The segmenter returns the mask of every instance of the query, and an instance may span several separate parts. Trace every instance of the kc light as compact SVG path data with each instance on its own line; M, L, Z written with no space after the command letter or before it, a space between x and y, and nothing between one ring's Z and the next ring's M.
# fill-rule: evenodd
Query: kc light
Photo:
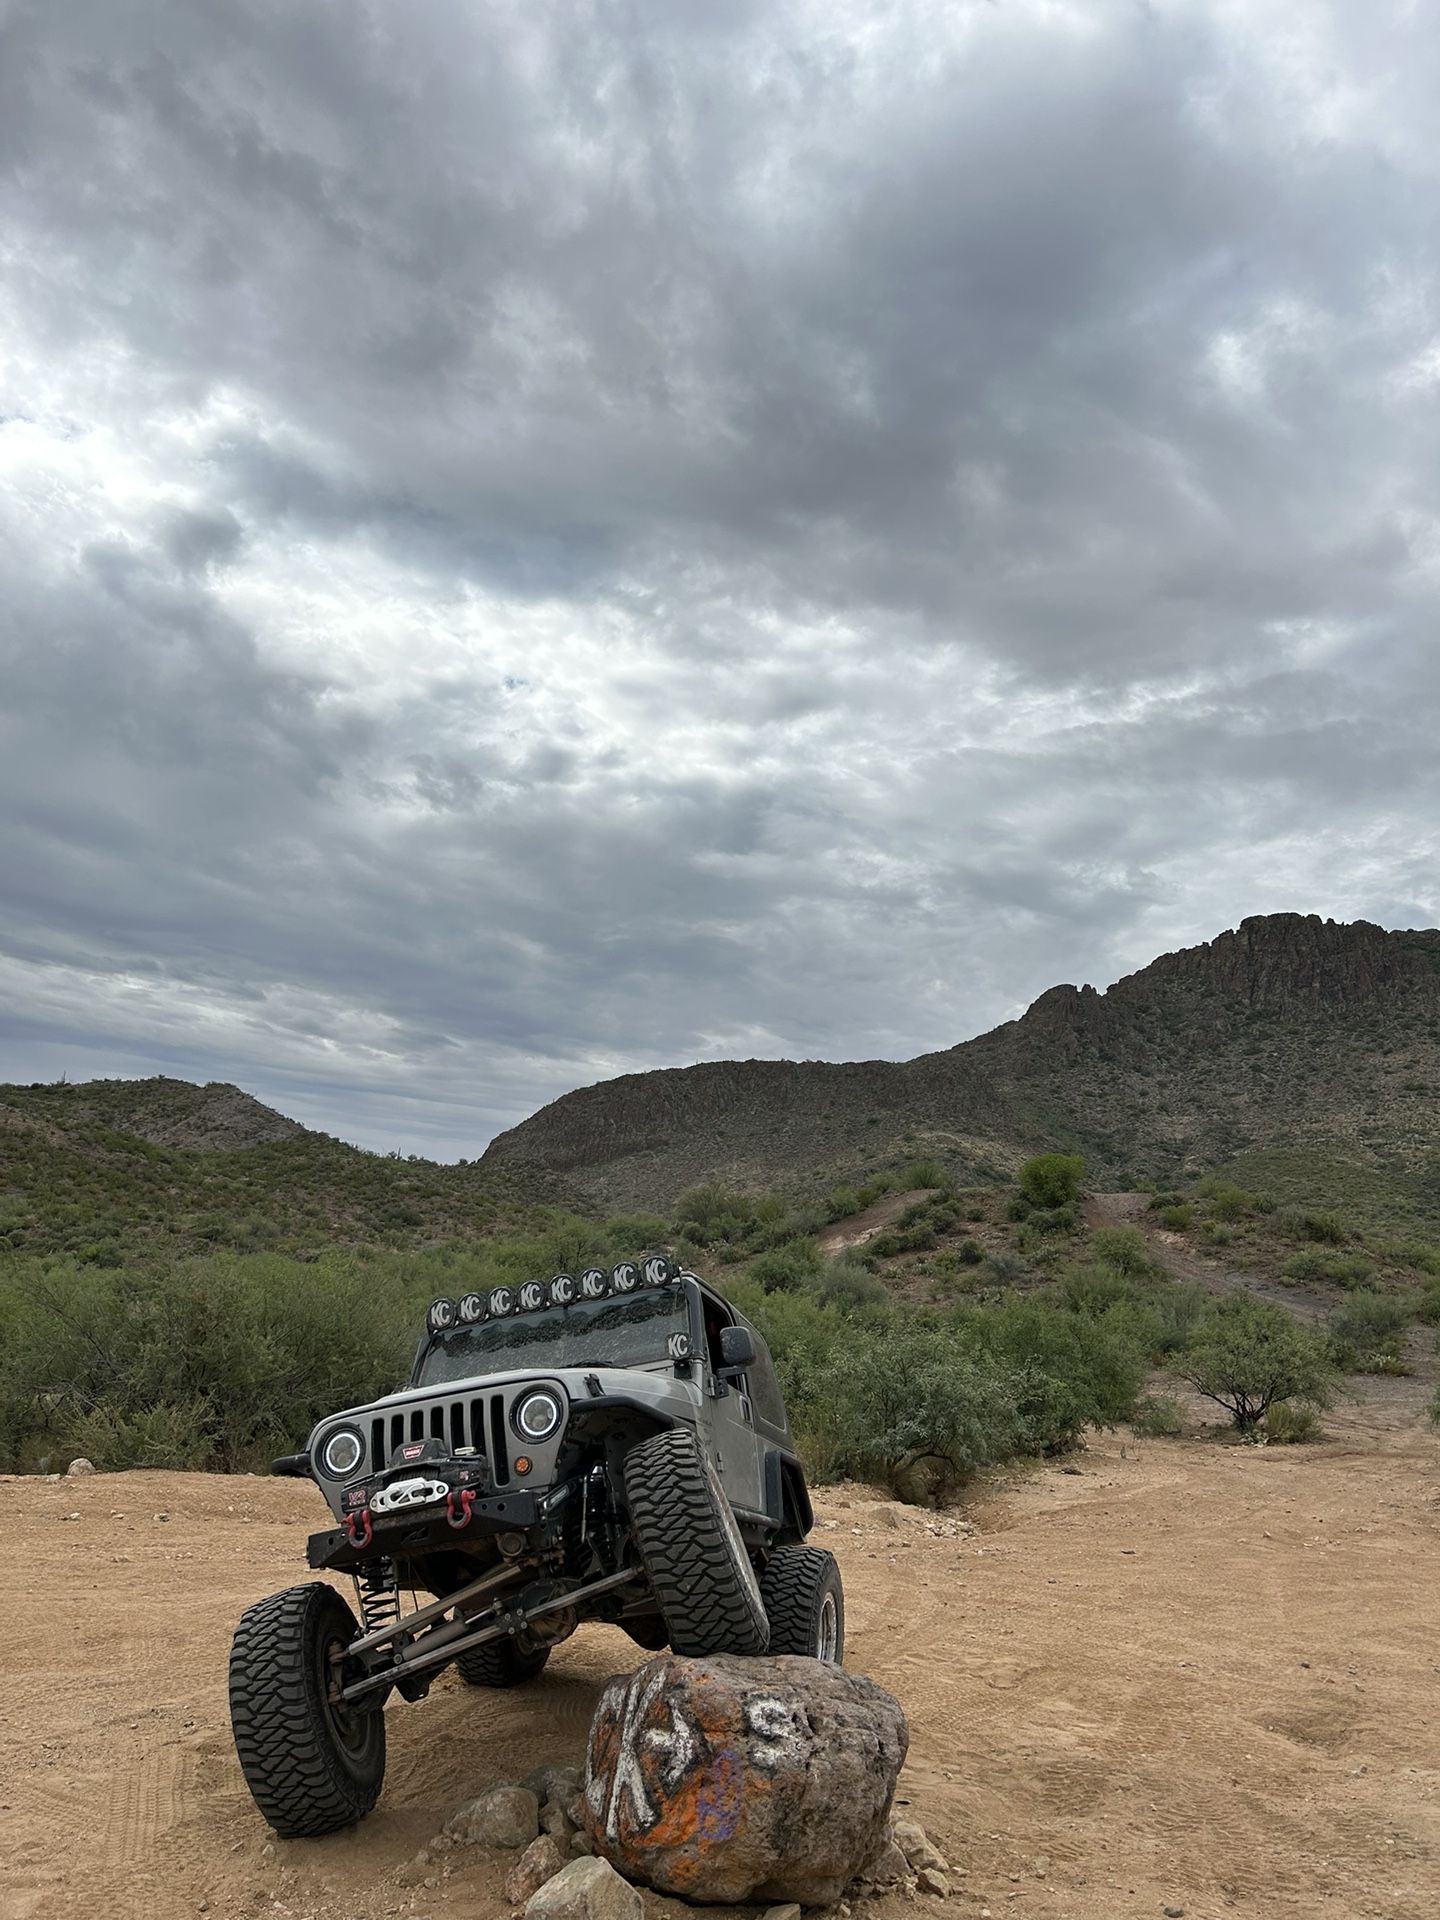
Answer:
M487 1304L483 1296L475 1292L469 1292L458 1301L458 1320L464 1324L473 1324L484 1319L488 1311Z
M613 1267L610 1278L612 1288L615 1292L623 1294L635 1290L639 1283L639 1271L633 1263L626 1262Z
M548 1389L537 1389L518 1401L512 1411L512 1421L516 1431L526 1442L537 1443L546 1440L557 1431L563 1418L563 1407L556 1395Z
M328 1478L344 1480L360 1466L364 1455L363 1438L355 1428L341 1426L328 1436L321 1451L321 1465Z
M531 1281L523 1284L519 1290L518 1300L520 1311L536 1311L547 1305L547 1292L544 1282Z
M456 1324L456 1302L447 1298L442 1298L433 1302L427 1312L427 1330L432 1335L442 1332Z
M561 1273L552 1278L549 1289L552 1303L562 1307L569 1307L576 1299L578 1290L576 1279L568 1273Z
M651 1255L642 1263L641 1274L643 1284L650 1287L661 1287L666 1285L675 1277L677 1270L675 1263L664 1255Z
M492 1290L489 1296L489 1311L492 1316L502 1317L514 1311L515 1301L514 1289L502 1286Z
M609 1282L605 1273L601 1269L593 1268L585 1271L581 1274L579 1283L580 1293L584 1299L593 1300L603 1298L609 1290Z

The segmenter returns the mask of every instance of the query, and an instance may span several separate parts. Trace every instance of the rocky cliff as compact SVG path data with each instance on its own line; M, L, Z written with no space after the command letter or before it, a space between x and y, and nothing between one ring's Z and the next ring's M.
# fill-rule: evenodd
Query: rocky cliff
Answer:
M1236 1152L1280 1142L1415 1160L1440 1145L1435 1118L1440 1091L1440 931L1397 932L1292 913L1251 918L1206 944L1164 956L1103 992L1067 984L1048 989L1021 1018L956 1047L904 1063L724 1062L629 1076L567 1094L491 1144L485 1162L564 1171L608 1204L667 1206L682 1187L707 1177L763 1189L864 1172L903 1155L937 1154L961 1173L985 1175L1047 1145L1077 1146L1107 1178L1168 1177L1214 1164Z

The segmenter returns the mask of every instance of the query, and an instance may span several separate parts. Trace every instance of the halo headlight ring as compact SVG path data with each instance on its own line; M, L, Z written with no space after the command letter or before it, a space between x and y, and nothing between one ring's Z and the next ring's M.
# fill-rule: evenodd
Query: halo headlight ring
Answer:
M333 1430L326 1438L320 1450L320 1466L326 1477L336 1481L344 1481L353 1475L363 1464L365 1451L363 1435L353 1426L343 1426Z
M531 1445L542 1443L555 1435L564 1420L564 1407L556 1392L547 1388L537 1388L518 1399L513 1405L510 1416L512 1427L522 1440Z

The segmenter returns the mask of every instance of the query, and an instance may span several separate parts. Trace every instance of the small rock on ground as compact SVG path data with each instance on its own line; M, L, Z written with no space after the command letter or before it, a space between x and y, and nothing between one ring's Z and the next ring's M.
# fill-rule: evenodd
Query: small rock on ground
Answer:
M443 1833L460 1843L511 1849L525 1848L539 1836L539 1805L535 1794L526 1788L515 1786L496 1786L462 1807L446 1823Z
M904 1855L911 1868L918 1872L926 1868L943 1874L949 1871L948 1863L932 1843L919 1823L909 1820L896 1822L893 1832L894 1841Z
M922 1892L941 1898L947 1898L950 1890L949 1880L943 1872L927 1866L918 1869L917 1884Z
M547 1833L542 1835L527 1847L509 1871L505 1883L505 1896L515 1906L523 1906L534 1893L565 1866L569 1857L554 1837Z
M802 1910L799 1904L794 1902L775 1905L767 1909L762 1920L802 1920Z
M643 1920L643 1905L640 1895L606 1862L592 1856L574 1859L533 1894L524 1908L525 1920Z
M83 1477L96 1474L97 1470L93 1462L84 1457L79 1457L72 1461L66 1471L68 1477Z

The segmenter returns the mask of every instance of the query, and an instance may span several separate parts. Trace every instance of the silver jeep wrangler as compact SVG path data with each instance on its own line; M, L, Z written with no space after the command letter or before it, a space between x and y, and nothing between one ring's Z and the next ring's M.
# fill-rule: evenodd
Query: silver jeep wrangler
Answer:
M537 1677L553 1649L587 1619L616 1623L643 1648L688 1654L800 1654L839 1662L843 1652L843 1593L832 1555L804 1544L814 1518L772 1363L757 1331L699 1277L661 1256L432 1303L407 1389L320 1421L303 1452L274 1462L274 1471L314 1479L336 1523L308 1540L310 1567L354 1578L359 1618L329 1581L293 1586L248 1608L235 1633L228 1672L232 1728L244 1776L265 1819L284 1837L342 1829L371 1811L386 1767L384 1706L391 1693L415 1702L452 1662L471 1686L509 1688ZM425 1591L434 1601L402 1611L401 1591Z

